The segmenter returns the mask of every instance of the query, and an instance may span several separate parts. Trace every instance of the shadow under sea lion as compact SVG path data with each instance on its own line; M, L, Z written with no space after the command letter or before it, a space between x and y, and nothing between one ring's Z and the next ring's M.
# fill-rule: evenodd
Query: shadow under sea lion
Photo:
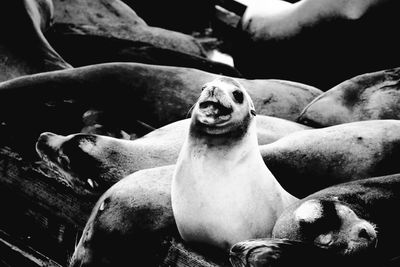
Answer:
M53 6L51 0L15 0L13 1L2 1L0 4L0 33L1 37L0 44L0 82L25 75L55 70L67 69L71 67L53 48L46 39L43 34L51 26L51 22L53 18Z
M244 266L290 266L299 262L297 256L298 252L302 251L303 261L315 266L313 259L320 259L319 249L315 248L304 251L308 246L317 246L334 254L336 259L341 261L341 266L352 266L360 264L364 266L386 266L396 261L399 254L396 244L400 236L398 229L398 218L388 211L398 208L400 198L400 174L376 177L336 185L317 192L301 200L285 210L276 223L273 232L274 239L244 241L233 246L231 250L231 259L235 267ZM284 246L279 239L289 240L289 244ZM294 247L290 243L292 239Z
M298 119L300 123L314 127L324 127L354 121L381 119L400 119L400 68L393 68L359 75L354 77L339 84L314 99L302 112Z

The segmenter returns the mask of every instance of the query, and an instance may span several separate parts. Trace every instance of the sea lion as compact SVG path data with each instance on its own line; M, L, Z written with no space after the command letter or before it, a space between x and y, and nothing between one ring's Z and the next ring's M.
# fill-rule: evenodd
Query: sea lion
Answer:
M259 148L264 161L270 170L284 188L297 197L304 197L318 190L334 184L373 176L384 175L400 172L398 165L395 160L399 152L400 124L399 120L376 120L356 122L318 129L303 128L297 124L281 119L257 115L256 117ZM77 186L86 185L86 189L93 190L87 180L95 181L96 191L103 190L127 175L140 169L175 163L189 127L190 119L170 123L138 139L132 141L100 136L76 134L66 136L43 133L37 141L37 147L46 160L51 162L50 166L55 166L60 169L60 173ZM58 163L62 160L59 155L67 157L70 162L81 162L80 157L86 158L84 168L76 168L70 164L64 165ZM81 147L82 142L89 145ZM69 146L69 151L63 148Z
M54 4L54 26L56 30L65 34L72 32L88 35L110 37L118 39L137 41L151 44L157 47L174 50L203 57L207 56L204 49L198 41L192 36L183 33L150 26L140 17L136 13L136 12L123 2L119 0L99 0L94 2L89 0L71 0L67 2L59 0L53 0Z
M400 120L371 120L343 124L319 129L313 129L290 134L270 144L260 146L260 150L265 163L284 188L297 197L304 197L314 192L334 184L369 177L392 174L400 172L400 168L395 159L400 156Z
M53 16L53 6L51 0L17 0L15 1L2 1L0 4L0 33L1 37L0 44L0 82L25 75L48 71L71 68L71 65L64 60L53 48L46 39L43 34L50 26ZM29 46L25 45L29 42Z
M56 168L63 177L76 187L81 186L97 191L106 189L127 175L141 169L171 164L175 164L184 141L190 124L190 119L185 119L166 125L147 134L140 138L131 141L99 135L89 134L74 134L66 136L46 132L41 134L36 143L36 149L39 156L52 169ZM267 144L275 141L284 136L293 132L309 129L309 127L282 119L261 115L256 116L258 144Z
M400 6L397 0L348 0L344 1L316 0L302 0L292 4L281 0L250 1L238 26L239 33L232 44L233 48L232 55L237 69L247 78L257 78L270 77L301 82L318 87L324 91L345 80L360 74L398 66L399 58L391 56L400 43L392 33L400 22L396 12ZM376 54L365 53L369 50L380 51ZM327 51L342 51L339 53L327 53ZM306 61L308 68L303 68ZM383 37L386 41L382 42Z
M399 219L388 211L397 208L400 203L400 174L396 174L389 176L384 176L349 182L330 187L317 192L299 201L285 210L275 224L273 232L273 237L305 242L325 249L341 257L345 266L351 266L356 263L368 266L386 266L385 264L400 253L395 245L400 237L398 229ZM266 240L266 250L272 250L269 257L273 262L283 254L286 248L273 241ZM240 258L248 257L254 247L249 242L246 246L241 245L232 248L238 256L240 252L239 246L246 248L247 252L241 251L248 255ZM304 253L302 256L312 262L314 254ZM296 260L289 253L288 258L294 264ZM256 266L268 266L268 257L265 257L265 265ZM262 254L265 250L261 248L256 253ZM255 240L254 244L259 247L260 242ZM250 262L248 265L236 265L239 266L252 266ZM250 257L257 258L257 254Z
M65 135L79 132L82 128L82 114L89 109L101 110L109 114L114 120L115 125L129 125L131 121L135 125L139 121L156 128L181 119L187 118L188 111L196 100L200 89L203 84L221 76L215 74L190 68L163 66L134 63L105 63L66 70L56 71L26 76L0 83L0 122L4 122L13 134L15 146L26 152L28 147L32 148L31 154L35 156L34 145L39 134L46 131ZM275 80L254 80L240 79L241 83L248 88L249 93L252 97L259 114L295 120L306 105L323 92L315 88L294 82ZM24 131L24 121L36 121L30 128L31 135L27 136ZM11 109L24 109L30 112L7 112ZM55 105L48 105L49 101Z
M18 103L27 108L43 102L43 99L72 99L81 103L90 103L95 109L98 105L100 110L117 110L120 120L133 120L132 116L156 128L186 117L188 110L196 101L199 89L205 83L221 76L207 72L189 68L132 63L104 63L67 70L57 71L26 76L0 84L1 109L8 110L10 103ZM238 79L247 89L259 114L272 116L291 120L295 120L306 105L323 92L311 86L288 81L276 80L256 80ZM129 119L123 116L129 114ZM20 95L26 96L22 100Z
M210 23L213 19L214 12L214 3L207 1L194 1L188 2L180 0L172 0L163 2L157 1L146 1L146 2L135 0L123 0L123 2L130 6L133 9L148 23L153 26L160 27L181 32L190 33L197 32L201 33L210 27ZM183 20L186 23L182 23Z
M178 158L172 180L171 193L171 200L174 217L180 234L184 241L190 243L210 245L223 250L227 250L236 242L250 238L267 237L271 235L274 223L284 208L298 200L283 189L264 163L259 150L257 141L254 104L243 86L236 80L224 77L216 79L204 85L200 96L192 111L190 128Z
M132 266L132 257L134 254L135 262L146 263L146 266L159 266L167 252L169 240L173 237L179 239L172 212L170 197L170 181L174 166L167 166L157 168L138 171L120 181L107 190L99 199L93 209L70 261L70 267L85 266ZM166 171L170 175L163 175Z
M385 119L400 119L400 94L399 90L400 74L400 68L394 68L358 75L337 85L314 99L301 113L297 121L301 123L315 127L324 127L348 122L364 120Z
M133 62L157 65L162 65L194 68L217 74L233 77L242 77L241 73L228 62L223 62L221 59L209 56L205 57L182 52L175 49L159 47L153 44L139 41L126 40L105 36L86 34L79 32L70 32L66 33L62 30L57 30L57 27L62 27L55 25L46 35L46 37L52 45L63 57L66 60L76 67L111 62Z

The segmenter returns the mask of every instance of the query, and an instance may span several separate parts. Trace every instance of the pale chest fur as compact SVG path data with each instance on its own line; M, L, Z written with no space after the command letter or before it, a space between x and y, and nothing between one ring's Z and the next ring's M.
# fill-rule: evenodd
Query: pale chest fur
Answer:
M258 150L243 157L238 157L234 160L229 158L230 155L222 151L201 153L184 148L180 156L174 176L172 188L172 203L176 222L183 239L187 241L203 242L214 244L222 248L227 249L236 242L250 238L269 237L275 221L283 208L282 197L279 185L263 162Z

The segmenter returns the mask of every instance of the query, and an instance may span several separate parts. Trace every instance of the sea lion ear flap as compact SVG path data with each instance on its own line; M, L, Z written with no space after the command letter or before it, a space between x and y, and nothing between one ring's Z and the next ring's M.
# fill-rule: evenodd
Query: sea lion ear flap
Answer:
M250 113L254 116L256 116L256 112L255 109L254 104L251 100L250 102Z

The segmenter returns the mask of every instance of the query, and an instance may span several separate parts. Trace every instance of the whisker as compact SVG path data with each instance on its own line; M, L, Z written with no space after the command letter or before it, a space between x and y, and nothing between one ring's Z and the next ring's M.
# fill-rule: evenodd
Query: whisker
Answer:
M196 104L195 102L190 108L187 113L186 116L186 118L189 118L191 115L191 113L194 108Z

